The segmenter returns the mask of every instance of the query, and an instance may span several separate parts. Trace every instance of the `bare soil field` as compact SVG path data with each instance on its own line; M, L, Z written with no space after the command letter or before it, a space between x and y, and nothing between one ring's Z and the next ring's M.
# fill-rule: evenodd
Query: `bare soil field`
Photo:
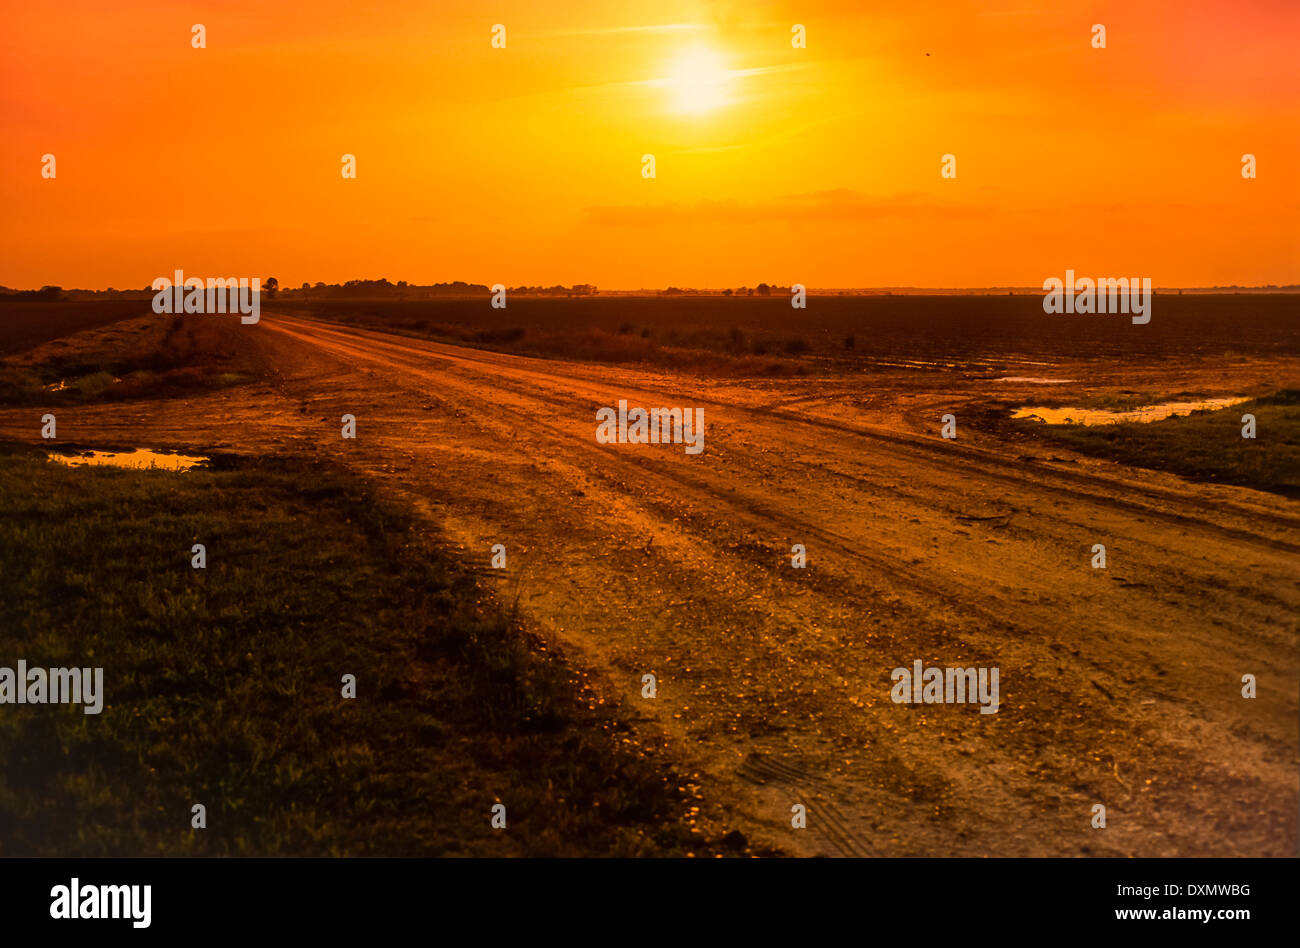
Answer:
M510 345L589 332L651 340L671 331L806 337L809 350L773 356L784 368L771 376L670 371L650 358L603 365L459 346L266 308L258 326L216 323L257 352L258 379L221 390L60 407L59 441L245 453L289 451L341 461L427 521L504 598L585 676L595 703L617 709L635 738L700 775L697 826L709 837L738 828L752 844L805 855L1295 855L1300 787L1299 510L1293 500L1243 487L1209 484L1008 438L995 426L968 425L992 404L1029 403L1045 390L1065 401L1137 392L1259 395L1295 385L1300 375L1293 297L1157 297L1151 325L1131 326L1124 317L1045 318L1039 299L965 298L943 305L914 298L810 301L818 316L791 311L787 301L512 301L504 312L428 303L430 325L525 330ZM689 457L679 445L598 444L595 411L619 404L704 408L705 452ZM1001 709L985 716L974 705L894 704L891 669L924 665L999 667ZM0 408L0 439L40 444L40 404ZM791 806L807 805L808 831L791 830ZM508 569L487 567L494 543L507 547ZM958 417L958 438L940 438L941 415ZM356 415L356 440L339 437L342 414ZM1242 698L1242 675L1257 676L1258 698ZM1095 543L1107 546L1108 568L1091 568ZM1093 805L1107 807L1107 829L1091 827ZM791 567L792 545L806 546L807 568ZM657 698L642 698L643 675L657 676Z
M78 331L105 325L150 312L150 303L137 300L113 300L73 303L54 301L22 301L0 300L0 357L22 351Z
M953 368L978 378L1007 374L1036 377L1062 357L1093 370L1217 359L1228 369L1245 356L1293 356L1300 351L1300 294L1155 295L1151 323L1134 326L1128 316L1044 316L1041 295L809 297L807 309L793 310L788 297L671 297L509 298L505 309L492 309L486 300L285 302L284 311L361 326L405 332L478 347L558 358L656 366L705 375L886 373L932 374L940 385L951 384Z

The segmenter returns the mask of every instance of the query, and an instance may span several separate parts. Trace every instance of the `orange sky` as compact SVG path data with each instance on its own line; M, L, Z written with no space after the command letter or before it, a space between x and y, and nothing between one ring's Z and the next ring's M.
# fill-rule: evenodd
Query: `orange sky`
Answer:
M180 267L192 276L276 276L282 284L367 278L519 284L594 283L606 289L802 282L810 287L1039 285L1051 274L1150 276L1156 285L1300 283L1300 9L1295 0L1183 2L749 0L742 2L579 0L466 2L62 2L7 5L0 21L0 285L141 286ZM1258 179L1240 177L1244 152L1258 156ZM1107 49L1090 47L1091 24L1107 26ZM956 155L957 179L940 178L942 154ZM342 154L357 155L357 179L340 176ZM790 47L793 23L807 26L807 49ZM207 26L207 49L191 48L192 24ZM41 178L41 155L56 155L57 179ZM506 25L506 49L490 46L493 23ZM657 178L642 178L642 154L655 154Z

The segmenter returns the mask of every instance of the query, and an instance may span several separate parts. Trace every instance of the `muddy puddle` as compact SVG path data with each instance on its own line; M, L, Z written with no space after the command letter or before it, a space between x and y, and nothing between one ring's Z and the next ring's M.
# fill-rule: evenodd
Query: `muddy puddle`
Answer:
M129 451L90 450L69 454L50 453L48 459L71 467L88 466L108 466L142 470L188 471L205 463L210 459L204 456L193 456L148 449L136 449Z
M1045 407L1022 407L1013 412L1012 417L1018 419L1030 419L1055 425L1074 424L1089 426L1127 422L1150 422L1203 410L1215 410L1246 402L1246 397L1234 398L1211 398L1192 401L1171 401L1124 411L1070 407L1051 408Z

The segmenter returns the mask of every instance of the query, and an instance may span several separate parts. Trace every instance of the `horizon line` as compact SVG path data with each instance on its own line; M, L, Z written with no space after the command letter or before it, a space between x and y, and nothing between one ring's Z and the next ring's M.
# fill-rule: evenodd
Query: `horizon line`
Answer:
M755 290L764 285L774 290L787 290L794 284L746 284L739 286L701 286L619 287L602 289L591 283L566 284L521 284L505 289L567 290L588 289L587 296L640 294L661 294L670 290L683 294L721 294L729 290L734 294L737 289ZM918 293L934 291L949 293L1003 291L1048 292L1040 286L1020 284L959 285L804 286L807 294L845 293L864 294L896 291ZM344 288L349 283L386 283L395 289L422 289L459 285L491 292L491 284L454 280L426 283L405 282L406 286L381 278L356 278L343 282L306 285L306 290ZM1269 284L1153 285L1152 292L1184 291L1249 290L1300 291L1300 283ZM63 293L157 293L152 287L70 287L54 284L25 288L0 283L0 294L17 293L36 293L51 287ZM287 285L277 280L277 292L303 293L304 285ZM254 278L264 285L267 278Z

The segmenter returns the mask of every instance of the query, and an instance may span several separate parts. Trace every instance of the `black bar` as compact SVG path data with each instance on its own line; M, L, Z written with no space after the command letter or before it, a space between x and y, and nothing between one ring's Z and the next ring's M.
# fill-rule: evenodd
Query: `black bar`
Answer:
M1257 859L928 859L748 860L85 859L0 859L0 910L5 932L150 937L241 935L269 932L328 937L409 929L429 932L432 940L462 943L490 934L540 937L567 934L586 943L696 941L705 933L772 935L786 926L804 929L809 944L825 942L833 931L856 932L864 943L893 937L958 939L1018 936L1056 940L1068 933L1130 933L1137 937L1185 939L1198 933L1221 940L1264 933L1294 920L1294 861ZM136 929L131 919L52 919L53 887L69 885L75 876L80 886L151 885L149 927ZM1161 918L1166 910L1248 911L1249 918ZM1116 918L1123 910L1155 910L1155 919Z

